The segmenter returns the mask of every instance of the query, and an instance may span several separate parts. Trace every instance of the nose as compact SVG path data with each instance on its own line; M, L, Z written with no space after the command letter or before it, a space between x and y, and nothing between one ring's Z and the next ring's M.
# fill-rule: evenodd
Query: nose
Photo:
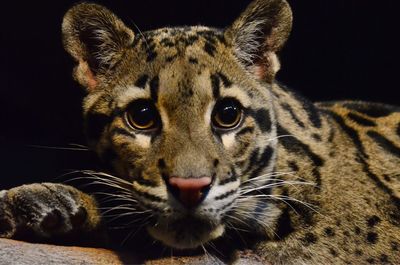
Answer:
M205 197L210 188L212 183L212 177L188 178L175 177L171 177L167 180L170 187L171 192L175 198L179 200L184 206L188 208L192 208L198 205Z

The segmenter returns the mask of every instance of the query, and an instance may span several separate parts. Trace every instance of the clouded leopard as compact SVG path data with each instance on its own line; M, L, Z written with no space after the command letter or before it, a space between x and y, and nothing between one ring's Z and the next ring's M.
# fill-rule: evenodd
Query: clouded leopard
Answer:
M276 81L275 76L280 67L277 55L288 37L292 27L292 12L285 0L255 0L232 25L223 30L200 26L159 29L143 33L132 30L107 9L96 4L82 3L71 8L64 17L62 28L64 47L77 62L73 76L87 91L83 106L88 144L111 169L107 173L87 171L80 173L117 205L105 210L95 198L69 185L48 183L26 185L0 192L0 233L1 237L16 238L26 233L37 239L52 239L96 233L108 218L124 217L121 226L136 227L164 245L177 249L197 249L215 243L236 245L230 238L253 239L251 247L263 260L272 264L354 264L377 263L400 264L400 108L382 104L350 101L313 103ZM118 215L107 217L115 210L120 211Z

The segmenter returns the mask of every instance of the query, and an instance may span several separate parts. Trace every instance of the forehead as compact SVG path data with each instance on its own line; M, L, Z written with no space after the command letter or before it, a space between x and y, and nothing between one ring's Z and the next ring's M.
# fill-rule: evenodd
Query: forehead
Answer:
M214 57L219 49L227 44L226 43L223 32L217 29L199 26L192 27L170 28L165 28L147 32L144 33L139 36L136 41L141 47L141 49L146 51L147 55L146 61L149 63L160 57L162 57L157 59L164 59L166 63L173 61L176 57L191 56L196 56L202 51L212 57ZM191 58L193 63L196 58Z
M119 94L117 101L124 105L137 97L155 99L159 103L166 102L170 106L183 104L188 105L196 104L205 105L221 96L231 96L240 99L244 99L244 104L249 103L248 93L255 95L258 91L253 91L256 87L253 80L246 77L244 71L235 59L229 45L225 39L222 31L205 27L198 27L166 28L138 34L132 46L131 53L126 55L125 62L121 67L123 77L121 87L129 89L128 93Z

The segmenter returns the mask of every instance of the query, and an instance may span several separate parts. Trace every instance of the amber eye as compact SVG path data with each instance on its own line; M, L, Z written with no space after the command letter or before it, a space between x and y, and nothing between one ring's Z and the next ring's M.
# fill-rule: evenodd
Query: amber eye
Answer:
M213 111L212 117L212 121L215 126L222 129L230 129L238 125L241 119L242 115L242 109L240 104L236 99L226 98L219 101L216 105Z
M159 121L160 121L158 112L156 108L152 102L145 100L137 100L130 105L127 110L126 115L128 123L134 128L140 130L150 130L155 128L159 125Z

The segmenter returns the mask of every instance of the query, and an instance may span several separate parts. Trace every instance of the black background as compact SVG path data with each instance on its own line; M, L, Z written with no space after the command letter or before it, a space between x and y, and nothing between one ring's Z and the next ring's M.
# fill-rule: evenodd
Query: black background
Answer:
M69 143L85 144L82 132L81 108L80 104L84 93L71 78L73 63L62 47L60 28L63 15L76 1L9 1L1 4L0 67L0 190L18 184L39 181L53 181L55 177L70 170L89 167L90 156L86 152L44 149L30 146L34 145L67 147ZM281 55L282 69L278 76L279 80L302 93L314 101L341 99L357 99L399 104L398 65L399 45L395 43L399 30L398 14L394 0L371 1L363 0L291 0L294 13L294 27L292 35ZM143 31L165 26L201 24L216 27L225 27L235 19L250 1L214 0L180 1L176 0L164 1L149 0L145 1L111 1L98 1L111 9L131 27L135 25Z

